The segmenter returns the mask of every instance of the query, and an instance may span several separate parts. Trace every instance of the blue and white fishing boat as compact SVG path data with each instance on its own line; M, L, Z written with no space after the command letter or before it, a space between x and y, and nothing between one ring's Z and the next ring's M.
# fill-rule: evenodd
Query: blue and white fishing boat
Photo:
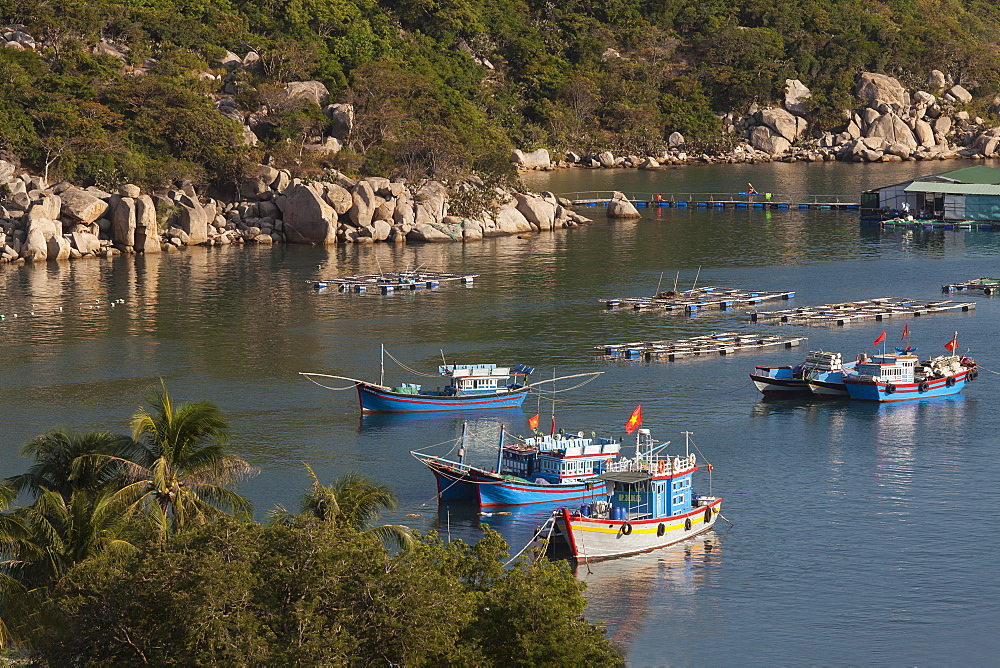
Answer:
M695 453L672 456L656 454L667 443L659 444L652 440L648 429L638 429L640 454L635 459L609 463L607 472L597 477L609 486L605 497L574 508L566 507L553 512L549 550L553 556L567 556L577 562L588 562L650 551L685 540L710 529L720 515L722 499L714 496L701 496L693 492L692 478L697 469Z
M804 362L794 366L777 366L757 365L750 377L759 391L768 398L789 398L799 396L815 395L825 397L846 397L847 393L842 381L843 371L853 368L855 362L844 363L841 354L819 350L809 352Z
M403 413L495 409L512 409L520 407L530 390L526 380L534 370L532 366L521 364L508 367L493 364L443 364L438 367L438 374L449 379L449 384L431 389L415 383L402 383L397 386L385 385L385 355L398 362L381 346L380 381L376 383L343 376L300 372L313 382L327 389L338 390L357 388L360 406L363 413ZM316 378L329 378L350 381L353 385L342 388L327 387Z
M439 502L463 501L478 503L481 508L560 503L604 498L607 484L594 478L606 470L609 463L619 456L621 444L618 440L579 433L538 434L525 438L508 436L505 429L501 427L496 461L490 470L467 461L468 427L466 423L457 451L457 459L435 456L419 451L411 451L412 455L431 470L436 478Z
M857 364L853 373L846 375L843 380L851 399L876 402L894 402L953 395L961 392L965 385L978 377L977 364L972 358L955 354L958 348L957 331L955 336L945 347L952 354L939 356L921 362L914 353L915 349L909 348L890 354L886 352L867 358ZM874 343L884 341L884 333Z

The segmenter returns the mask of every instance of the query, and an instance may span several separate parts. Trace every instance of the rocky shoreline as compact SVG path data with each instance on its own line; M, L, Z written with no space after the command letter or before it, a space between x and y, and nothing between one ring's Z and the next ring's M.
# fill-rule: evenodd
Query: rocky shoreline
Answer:
M260 164L250 182L254 195L232 202L201 198L190 184L143 193L139 187L126 183L114 194L93 187L79 188L65 181L49 186L42 177L21 171L9 162L0 161L0 263L55 261L91 257L112 257L118 254L171 252L192 245L218 246L236 244L270 245L283 243L324 245L387 242L461 242L570 228L592 222L570 210L570 203L546 192L540 195L497 189L485 193L496 205L474 217L450 216L448 190L441 182L428 181L416 186L383 178L352 179L336 173L329 181L309 182L294 178L287 171ZM467 181L459 189L488 189L482 182Z
M962 85L952 84L944 73L934 69L927 78L927 90L906 88L894 77L873 73L861 73L856 90L859 108L844 111L845 124L836 132L819 132L809 137L809 89L797 80L787 80L783 108L758 109L755 104L743 115L729 113L719 117L724 135L732 140L732 148L708 154L689 148L684 137L676 131L668 137L664 150L655 156L615 155L610 151L586 154L569 151L562 158L552 159L546 148L528 152L515 150L510 159L523 171L568 168L629 168L656 170L675 165L708 164L750 164L772 162L894 162L916 160L946 160L1000 157L1000 127L988 127L983 118L969 113L974 98ZM1000 112L1000 97L990 105L991 114Z

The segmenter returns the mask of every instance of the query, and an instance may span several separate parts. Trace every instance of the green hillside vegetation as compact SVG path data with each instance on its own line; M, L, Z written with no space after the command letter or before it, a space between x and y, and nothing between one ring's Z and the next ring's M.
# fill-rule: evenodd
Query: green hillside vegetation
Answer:
M738 3L715 0L628 0L548 2L509 0L71 0L7 0L0 9L3 23L20 23L40 44L38 52L0 49L0 149L58 177L109 187L125 181L156 185L172 178L234 182L266 151L275 163L308 175L331 165L352 174L446 177L472 169L493 173L505 170L511 147L652 152L674 129L707 145L721 138L716 114L779 101L786 78L800 78L813 92L812 127L831 129L843 124L843 110L855 106L852 91L860 71L884 72L918 88L931 68L941 69L984 101L1000 89L1000 7L985 0L827 0L754 0ZM316 79L329 87L332 101L354 103L357 123L345 150L329 164L301 155L300 141L328 122L316 105L268 105L274 90L287 81ZM239 70L239 109L266 115L260 146L244 147L240 125L210 107L222 84L197 77L228 50L242 56L252 49L262 56L257 71ZM101 37L128 48L128 66L145 68L146 74L130 75L114 57L91 52Z

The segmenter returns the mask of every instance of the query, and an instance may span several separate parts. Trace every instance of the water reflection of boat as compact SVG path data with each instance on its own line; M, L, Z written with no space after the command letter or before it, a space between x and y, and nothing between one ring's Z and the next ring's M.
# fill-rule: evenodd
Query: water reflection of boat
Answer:
M642 633L647 620L656 618L654 607L665 603L673 609L693 600L699 589L709 584L723 557L724 534L711 530L675 545L653 552L579 566L576 571L577 578L586 583L587 616L592 622L607 628L610 639L621 646L627 646Z
M462 423L468 419L469 414L465 413L458 414L446 412L419 412L417 413L362 413L359 419L359 432L396 431L427 427L435 427L449 430L453 433ZM485 410L476 412L476 424L482 424L499 425L502 421L511 419L511 414L509 410Z

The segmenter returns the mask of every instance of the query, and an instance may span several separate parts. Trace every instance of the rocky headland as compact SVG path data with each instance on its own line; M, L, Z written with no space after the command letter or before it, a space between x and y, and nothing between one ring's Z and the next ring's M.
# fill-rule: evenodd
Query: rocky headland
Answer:
M875 73L861 73L855 91L860 106L844 112L844 124L833 131L810 127L809 116L811 92L800 80L787 80L783 107L759 109L754 104L743 114L727 113L719 117L724 136L730 139L727 149L710 152L695 150L678 131L668 136L665 149L657 155L615 155L610 151L586 154L570 151L560 158L553 159L546 148L528 152L514 150L511 159L521 170L548 170L562 168L632 168L654 170L673 165L735 163L844 161L851 162L888 162L918 160L978 159L995 157L1000 146L1000 127L989 127L983 118L970 114L967 108L973 104L973 95L961 85L951 84L947 76L938 69L928 75L926 89L907 89L897 78ZM1000 112L1000 99L995 99L990 107L991 114Z

